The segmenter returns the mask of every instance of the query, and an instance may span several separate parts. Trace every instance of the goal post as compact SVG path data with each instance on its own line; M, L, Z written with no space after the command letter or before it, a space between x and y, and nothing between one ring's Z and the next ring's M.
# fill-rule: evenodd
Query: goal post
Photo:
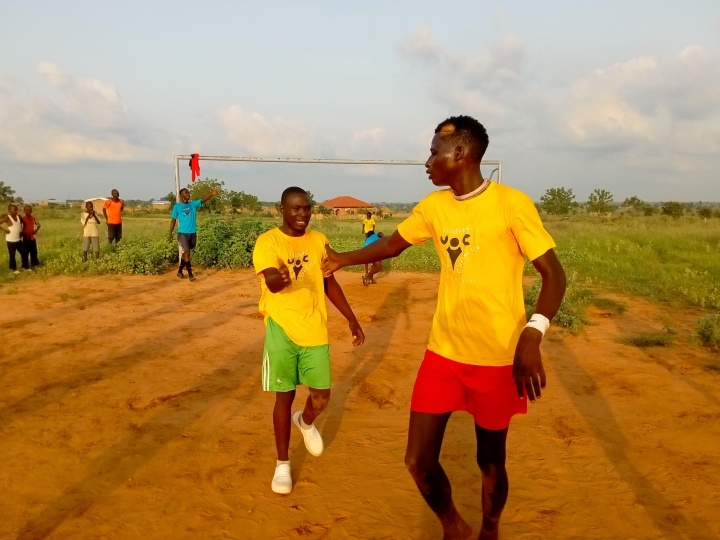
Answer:
M198 155L198 160L213 161L225 161L229 162L236 161L245 162L268 163L307 164L348 165L379 165L412 166L425 165L425 161L399 160L370 160L348 159L326 159L304 158L268 158L246 157L222 156L208 156ZM180 181L180 162L183 160L190 160L193 155L175 155L175 182L176 196L179 201ZM502 184L502 161L491 160L489 161L482 161L480 165L495 166L488 178L492 179L492 175L497 171L497 182Z

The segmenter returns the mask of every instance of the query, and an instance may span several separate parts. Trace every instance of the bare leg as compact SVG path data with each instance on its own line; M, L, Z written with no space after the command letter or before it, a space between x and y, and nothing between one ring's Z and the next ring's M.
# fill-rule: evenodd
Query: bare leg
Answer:
M319 389L309 388L310 393L305 404L302 417L303 422L308 426L313 424L318 415L325 409L328 403L331 391L330 389Z
M477 462L482 472L482 497L483 519L482 528L478 538L484 540L498 539L498 530L501 513L507 500L509 487L507 472L505 467L506 455L506 441L508 429L500 430L487 430L475 424L477 443Z
M370 271L367 275L366 278L369 282L370 283L375 284L374 275L375 275L381 271L382 271L382 263L383 262L380 261L372 263Z
M291 409L295 394L295 390L287 392L276 392L276 400L273 412L273 422L278 460L281 461L288 461L290 457L288 453L291 427Z
M452 491L450 483L439 461L439 456L446 426L451 413L434 414L411 412L405 461L407 467L426 502L438 517L442 525L444 533L443 538L448 540L453 539L468 539L472 532L471 528L459 514L452 500Z

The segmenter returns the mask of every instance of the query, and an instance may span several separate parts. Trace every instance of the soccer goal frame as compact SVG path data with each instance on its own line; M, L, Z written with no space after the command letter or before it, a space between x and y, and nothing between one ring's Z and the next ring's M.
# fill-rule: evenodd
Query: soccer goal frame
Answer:
M214 161L233 161L263 163L311 164L338 165L378 165L411 166L425 165L425 161L399 160L367 160L345 159L326 159L304 158L268 158L246 157L224 156L207 156L199 155L197 160ZM193 155L175 155L175 184L177 201L179 200L180 182L180 162L183 160L190 160ZM497 182L502 184L502 161L494 160L482 161L480 165L495 166L488 178L492 179L492 175L496 172L498 173Z

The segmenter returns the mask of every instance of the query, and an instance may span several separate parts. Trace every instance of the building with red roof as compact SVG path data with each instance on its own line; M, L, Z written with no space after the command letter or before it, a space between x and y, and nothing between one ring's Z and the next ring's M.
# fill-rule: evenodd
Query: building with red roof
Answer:
M378 208L371 203L366 202L350 196L339 196L320 203L316 206L322 206L331 209L334 216L340 218L352 218L363 214L370 211L373 215L378 213Z

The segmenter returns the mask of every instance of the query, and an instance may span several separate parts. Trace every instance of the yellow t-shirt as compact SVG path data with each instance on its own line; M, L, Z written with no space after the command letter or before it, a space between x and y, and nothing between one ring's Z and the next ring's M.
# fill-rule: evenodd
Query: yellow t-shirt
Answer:
M328 344L327 315L321 262L326 252L327 238L323 234L313 230L307 229L302 237L292 237L283 233L278 227L262 234L257 240L253 252L253 262L256 273L260 277L261 295L258 309L265 317L265 322L269 316L279 325L296 345L307 347ZM261 273L268 268L279 268L281 259L289 268L292 285L277 293L270 292Z
M376 222L375 222L374 218L367 219L365 217L363 220L363 228L364 234L373 230Z
M465 201L457 201L449 189L431 193L415 207L412 214L398 226L398 232L407 242L417 245L431 237L441 261L442 268L437 303L427 348L442 356L463 363L476 365L501 366L512 364L516 345L526 322L522 285L524 258L535 259L556 246L544 228L532 200L521 192L492 182L483 194Z

